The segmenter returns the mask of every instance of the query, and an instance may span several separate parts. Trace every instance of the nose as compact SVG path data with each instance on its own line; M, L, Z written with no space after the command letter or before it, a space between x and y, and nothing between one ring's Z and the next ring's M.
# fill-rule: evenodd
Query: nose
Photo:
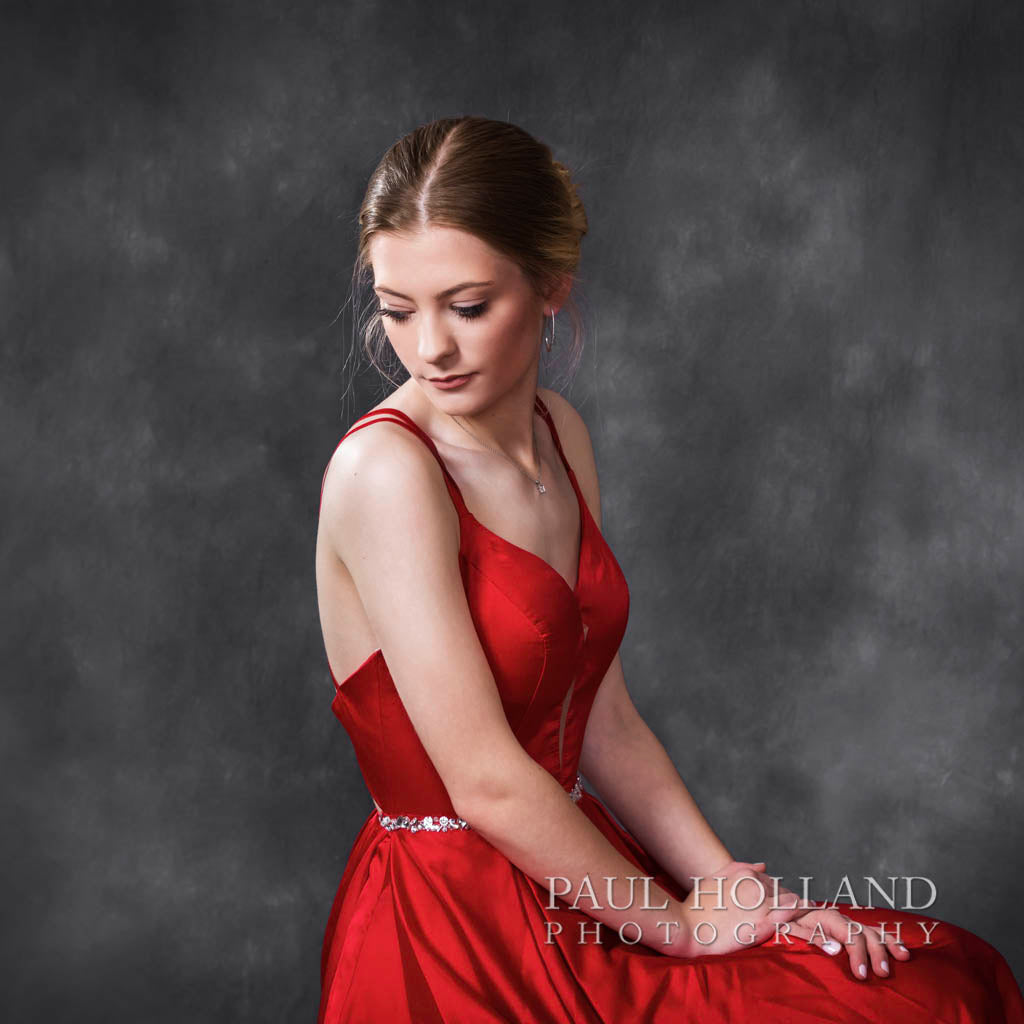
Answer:
M420 319L420 324L417 340L417 354L422 361L430 363L436 363L455 351L455 341L450 332L439 318L424 314Z

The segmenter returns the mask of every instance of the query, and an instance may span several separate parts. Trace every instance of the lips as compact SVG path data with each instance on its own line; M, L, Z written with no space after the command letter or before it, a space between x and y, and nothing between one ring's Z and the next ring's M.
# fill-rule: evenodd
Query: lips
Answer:
M470 371L469 373L441 378L426 378L440 391L453 391L458 390L468 385L470 379L474 376L476 371Z

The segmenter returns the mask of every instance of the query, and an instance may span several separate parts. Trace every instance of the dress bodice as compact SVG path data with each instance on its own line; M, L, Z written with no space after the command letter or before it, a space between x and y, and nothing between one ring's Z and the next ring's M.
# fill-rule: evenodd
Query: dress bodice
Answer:
M430 437L403 411L383 406L357 419L342 439L381 420L400 424L422 440L439 464L460 520L460 569L471 614L512 731L524 749L568 790L576 778L587 719L599 685L622 641L628 619L629 591L623 572L590 512L562 446L548 409L538 395L535 408L545 421L576 496L580 517L578 571L574 587L543 558L505 539L480 523L467 507L460 490ZM364 778L379 810L414 815L455 814L449 796L409 720L388 669L384 653L379 647L342 681L336 680L332 709L351 738Z

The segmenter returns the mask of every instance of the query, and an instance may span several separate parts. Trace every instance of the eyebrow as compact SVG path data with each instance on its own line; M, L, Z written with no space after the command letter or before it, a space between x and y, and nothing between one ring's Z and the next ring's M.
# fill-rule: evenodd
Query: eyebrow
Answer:
M494 281L467 281L451 287L436 294L434 298L439 301L459 291L472 287L480 287L494 284ZM375 285L374 290L380 292L384 292L409 301L415 301L408 296L382 285Z

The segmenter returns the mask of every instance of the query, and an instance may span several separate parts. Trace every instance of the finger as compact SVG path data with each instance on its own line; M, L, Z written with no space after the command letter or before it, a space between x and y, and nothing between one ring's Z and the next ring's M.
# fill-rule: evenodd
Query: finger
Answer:
M754 897L750 886L743 886L742 882L755 883L762 894L757 906L764 904L770 908L761 921L773 928L776 922L789 921L804 914L814 907L809 899L800 899L793 893L781 888L777 898L772 892L771 880L766 886L761 875L752 871L748 874L742 872L733 882L731 891L735 899L742 901L752 901Z
M759 882L770 907L765 919L771 922L792 920L808 911L816 908L816 903L808 898L801 898L795 893L782 886L775 889L776 880L759 871L752 871L752 873L743 875L734 883L737 893L743 880Z
M818 908L814 900L807 896L799 896L791 889L786 889L785 886L780 886L776 890L774 881L770 879L762 879L769 902L769 906L774 910L782 909L789 910L795 907L804 907L804 913Z
M803 917L810 911L815 909L810 900L795 898L795 894L791 894L793 898L779 897L778 906L770 909L765 917L772 922L791 921Z
M779 884L777 878L770 876L764 871L757 870L754 873L764 889L766 895L772 898L773 907L776 903L787 906L795 905L796 893ZM793 899L783 899L783 897L793 897Z
M755 863L738 861L733 863L732 867L745 869L760 876L766 869L764 862L757 862Z
M777 891L768 886L772 894L773 904L777 903L788 907L798 905L798 901L797 894L785 887L779 886ZM805 897L799 904L805 906L811 911L828 909L828 904Z
M795 901L796 893L781 885L776 888L776 879L763 872L756 872L765 888L767 894L771 896L773 904L789 907L797 905ZM805 898L805 905L811 908L825 908L827 904Z
M795 893L782 886L776 887L776 881L761 871L753 870L758 865L751 865L746 872L740 872L731 884L739 889L744 881L755 883L762 894L762 899L775 909L781 906L789 907L794 905L797 898ZM745 888L745 898L751 898L750 887ZM783 900L787 896L793 898Z
M884 935L884 945L888 953L897 959L905 962L911 958L910 950L901 942L897 938L890 928L886 928ZM881 940L880 934L876 928L875 930Z
M834 939L824 936L821 929L817 929L797 922L784 922L777 927L780 934L804 940L807 944L818 947L824 952L831 956L837 956L842 950L842 945Z
M872 926L865 926L864 930L869 946L877 943L880 948L880 956L885 957L893 957L899 960L906 961L912 957L908 948L898 940L895 933L887 926L884 931Z
M839 941L847 949L851 971L858 980L867 980L871 971L867 944L862 925L858 922L853 922L838 911L821 911L822 924L827 934Z
M761 871L756 872L758 878L766 890L766 893L771 895L774 899L779 900L784 896L797 896L793 891L779 884L776 879Z
M864 936L872 969L876 975L887 978L890 974L887 945L882 941L877 929L873 927L864 927Z

